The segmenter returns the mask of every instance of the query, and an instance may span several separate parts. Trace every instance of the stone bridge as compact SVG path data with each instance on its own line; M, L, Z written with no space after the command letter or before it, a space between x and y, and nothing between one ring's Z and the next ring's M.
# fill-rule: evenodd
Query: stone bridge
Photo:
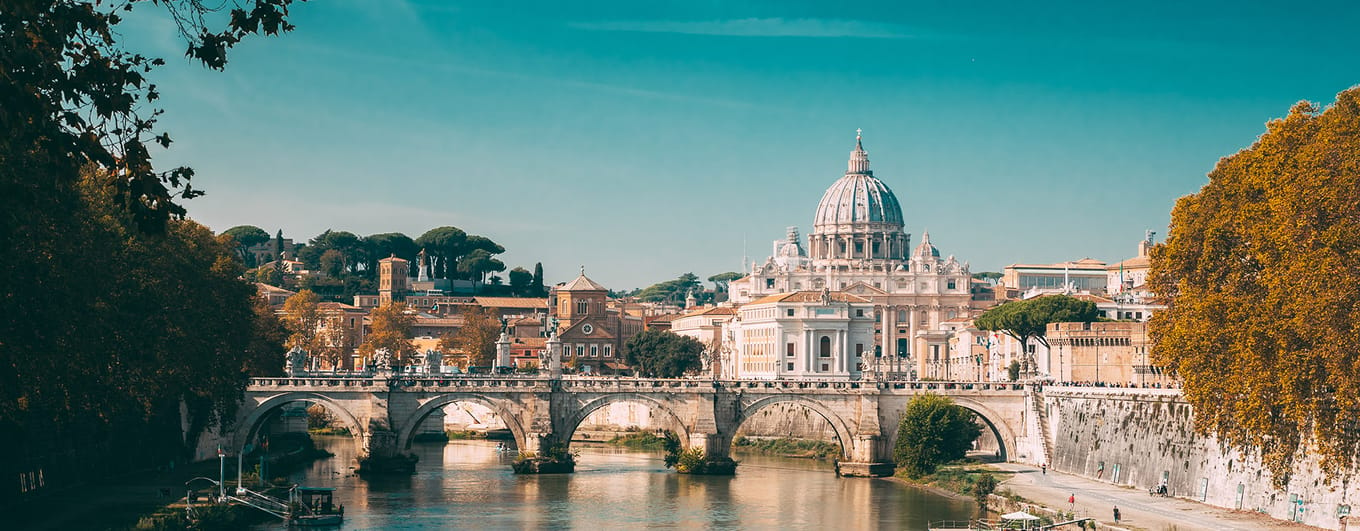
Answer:
M892 451L901 414L910 398L921 393L938 393L975 412L990 435L1001 458L1036 463L1046 461L1046 444L1038 444L1041 425L1032 413L1035 398L1025 385L1009 383L957 382L748 380L736 381L586 377L463 376L459 377L315 377L253 378L245 393L245 402L229 435L238 449L254 439L263 424L284 405L304 401L322 405L349 427L362 454L385 457L406 452L422 421L435 410L456 402L472 402L489 408L508 426L520 450L531 452L560 441L569 443L578 426L592 413L615 402L645 403L664 426L678 434L684 447L701 447L709 457L726 457L738 428L763 408L780 403L798 404L825 418L841 446L840 470L843 475L872 476L892 474Z

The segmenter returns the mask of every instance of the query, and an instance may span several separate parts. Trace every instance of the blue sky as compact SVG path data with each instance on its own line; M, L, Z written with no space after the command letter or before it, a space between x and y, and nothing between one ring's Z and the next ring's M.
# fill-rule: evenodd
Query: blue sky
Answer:
M914 243L927 228L936 246L982 272L1018 262L1127 258L1147 228L1164 236L1174 200L1201 187L1217 159L1247 146L1298 99L1325 103L1360 79L1360 8L1341 3L1286 7L1241 2L1185 3L862 2L844 3L625 2L565 3L333 1L303 3L292 10L297 30L281 38L252 40L239 47L224 73L187 63L173 26L147 8L123 27L135 50L168 58L170 65L156 72L167 114L161 122L177 142L157 162L195 166L195 186L209 193L187 204L192 217L216 230L247 223L303 241L328 228L366 234L399 231L414 237L435 226L450 225L500 241L509 267L543 262L548 282L568 280L583 264L591 277L613 288L637 288L690 271L702 276L740 268L743 252L760 261L788 225L807 233L821 192L843 174L856 127L862 128L875 174L897 193Z

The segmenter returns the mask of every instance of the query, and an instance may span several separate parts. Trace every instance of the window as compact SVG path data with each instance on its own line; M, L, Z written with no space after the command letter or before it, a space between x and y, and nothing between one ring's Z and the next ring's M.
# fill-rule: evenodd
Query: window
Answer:
M588 313L588 301L582 300L577 302L577 313L584 314Z
M605 345L603 348L604 357L609 358L607 357L612 357L612 346L610 345Z
M829 365L825 363L822 363L820 367L822 372L826 372L829 371Z
M856 312L856 317L864 317L864 310L862 309L857 309Z
M855 351L856 353L856 357L861 357L863 353L864 349L864 345L862 343L858 343L857 342Z
M819 357L823 357L825 358L831 356L831 339L827 336L822 336L819 343Z
M900 322L904 322L908 319L906 310L899 310L897 313L897 320Z
M795 357L795 343L790 342L786 344L786 357Z
M855 243L855 252L857 256L862 255L864 249L863 242L857 241Z
M793 317L795 313L795 309L790 308L786 310L787 314L785 314L789 317Z
M599 347L596 345L591 345L590 350L590 356L593 357L598 357L599 351Z
M775 279L771 278L767 278L765 284L766 282L766 288L769 289L773 289L775 286Z
M793 371L794 369L794 363L791 362L786 364L786 371Z
M585 348L584 345L577 345L576 348L576 356L579 357L584 357Z
M947 289L952 290L956 289L956 281L954 280L949 280L947 284Z

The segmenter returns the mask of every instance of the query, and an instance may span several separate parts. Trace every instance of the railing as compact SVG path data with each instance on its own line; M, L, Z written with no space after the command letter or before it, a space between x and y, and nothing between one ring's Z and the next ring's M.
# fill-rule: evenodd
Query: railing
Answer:
M1016 382L832 380L828 379L719 380L693 378L666 379L608 376L564 376L556 380L536 375L396 375L378 378L373 376L320 377L314 376L252 378L251 386L272 387L334 387L338 390L383 387L433 389L466 388L525 388L547 385L555 381L561 388L569 390L668 389L720 389L735 390L774 389L797 390L855 390L860 389L950 391L1024 391L1026 383Z

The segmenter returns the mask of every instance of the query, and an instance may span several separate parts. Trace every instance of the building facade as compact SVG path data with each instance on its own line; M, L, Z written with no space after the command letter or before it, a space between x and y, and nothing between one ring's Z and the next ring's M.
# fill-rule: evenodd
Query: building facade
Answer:
M614 373L629 370L623 360L623 348L627 341L642 330L642 318L630 315L616 308L609 308L606 288L585 276L583 269L581 274L571 281L551 288L547 302L550 318L557 323L557 335L562 344L562 360L567 366L587 374Z
M1054 376L1058 381L1088 384L1139 387L1157 386L1162 388L1173 382L1173 376L1170 372L1152 364L1150 360L1150 343L1145 322L1094 322L1090 323L1053 323L1048 325L1046 334L1054 357Z
M873 174L859 134L845 173L826 190L815 211L813 229L805 247L795 227L788 230L785 239L774 242L773 255L761 263L755 263L743 278L730 282L729 295L733 303L746 304L774 294L826 290L846 292L868 301L878 322L870 351L881 353L874 361L877 371L908 375L913 371L924 373L929 331L938 330L941 322L971 316L975 309L991 304L974 302L969 264L942 254L925 232L916 248L911 247L911 235L906 231L900 202L890 188Z
M720 358L720 374L733 379L858 379L871 365L874 354L874 305L866 299L844 292L824 291L801 291L767 296L740 306L733 317L723 325L725 353Z

